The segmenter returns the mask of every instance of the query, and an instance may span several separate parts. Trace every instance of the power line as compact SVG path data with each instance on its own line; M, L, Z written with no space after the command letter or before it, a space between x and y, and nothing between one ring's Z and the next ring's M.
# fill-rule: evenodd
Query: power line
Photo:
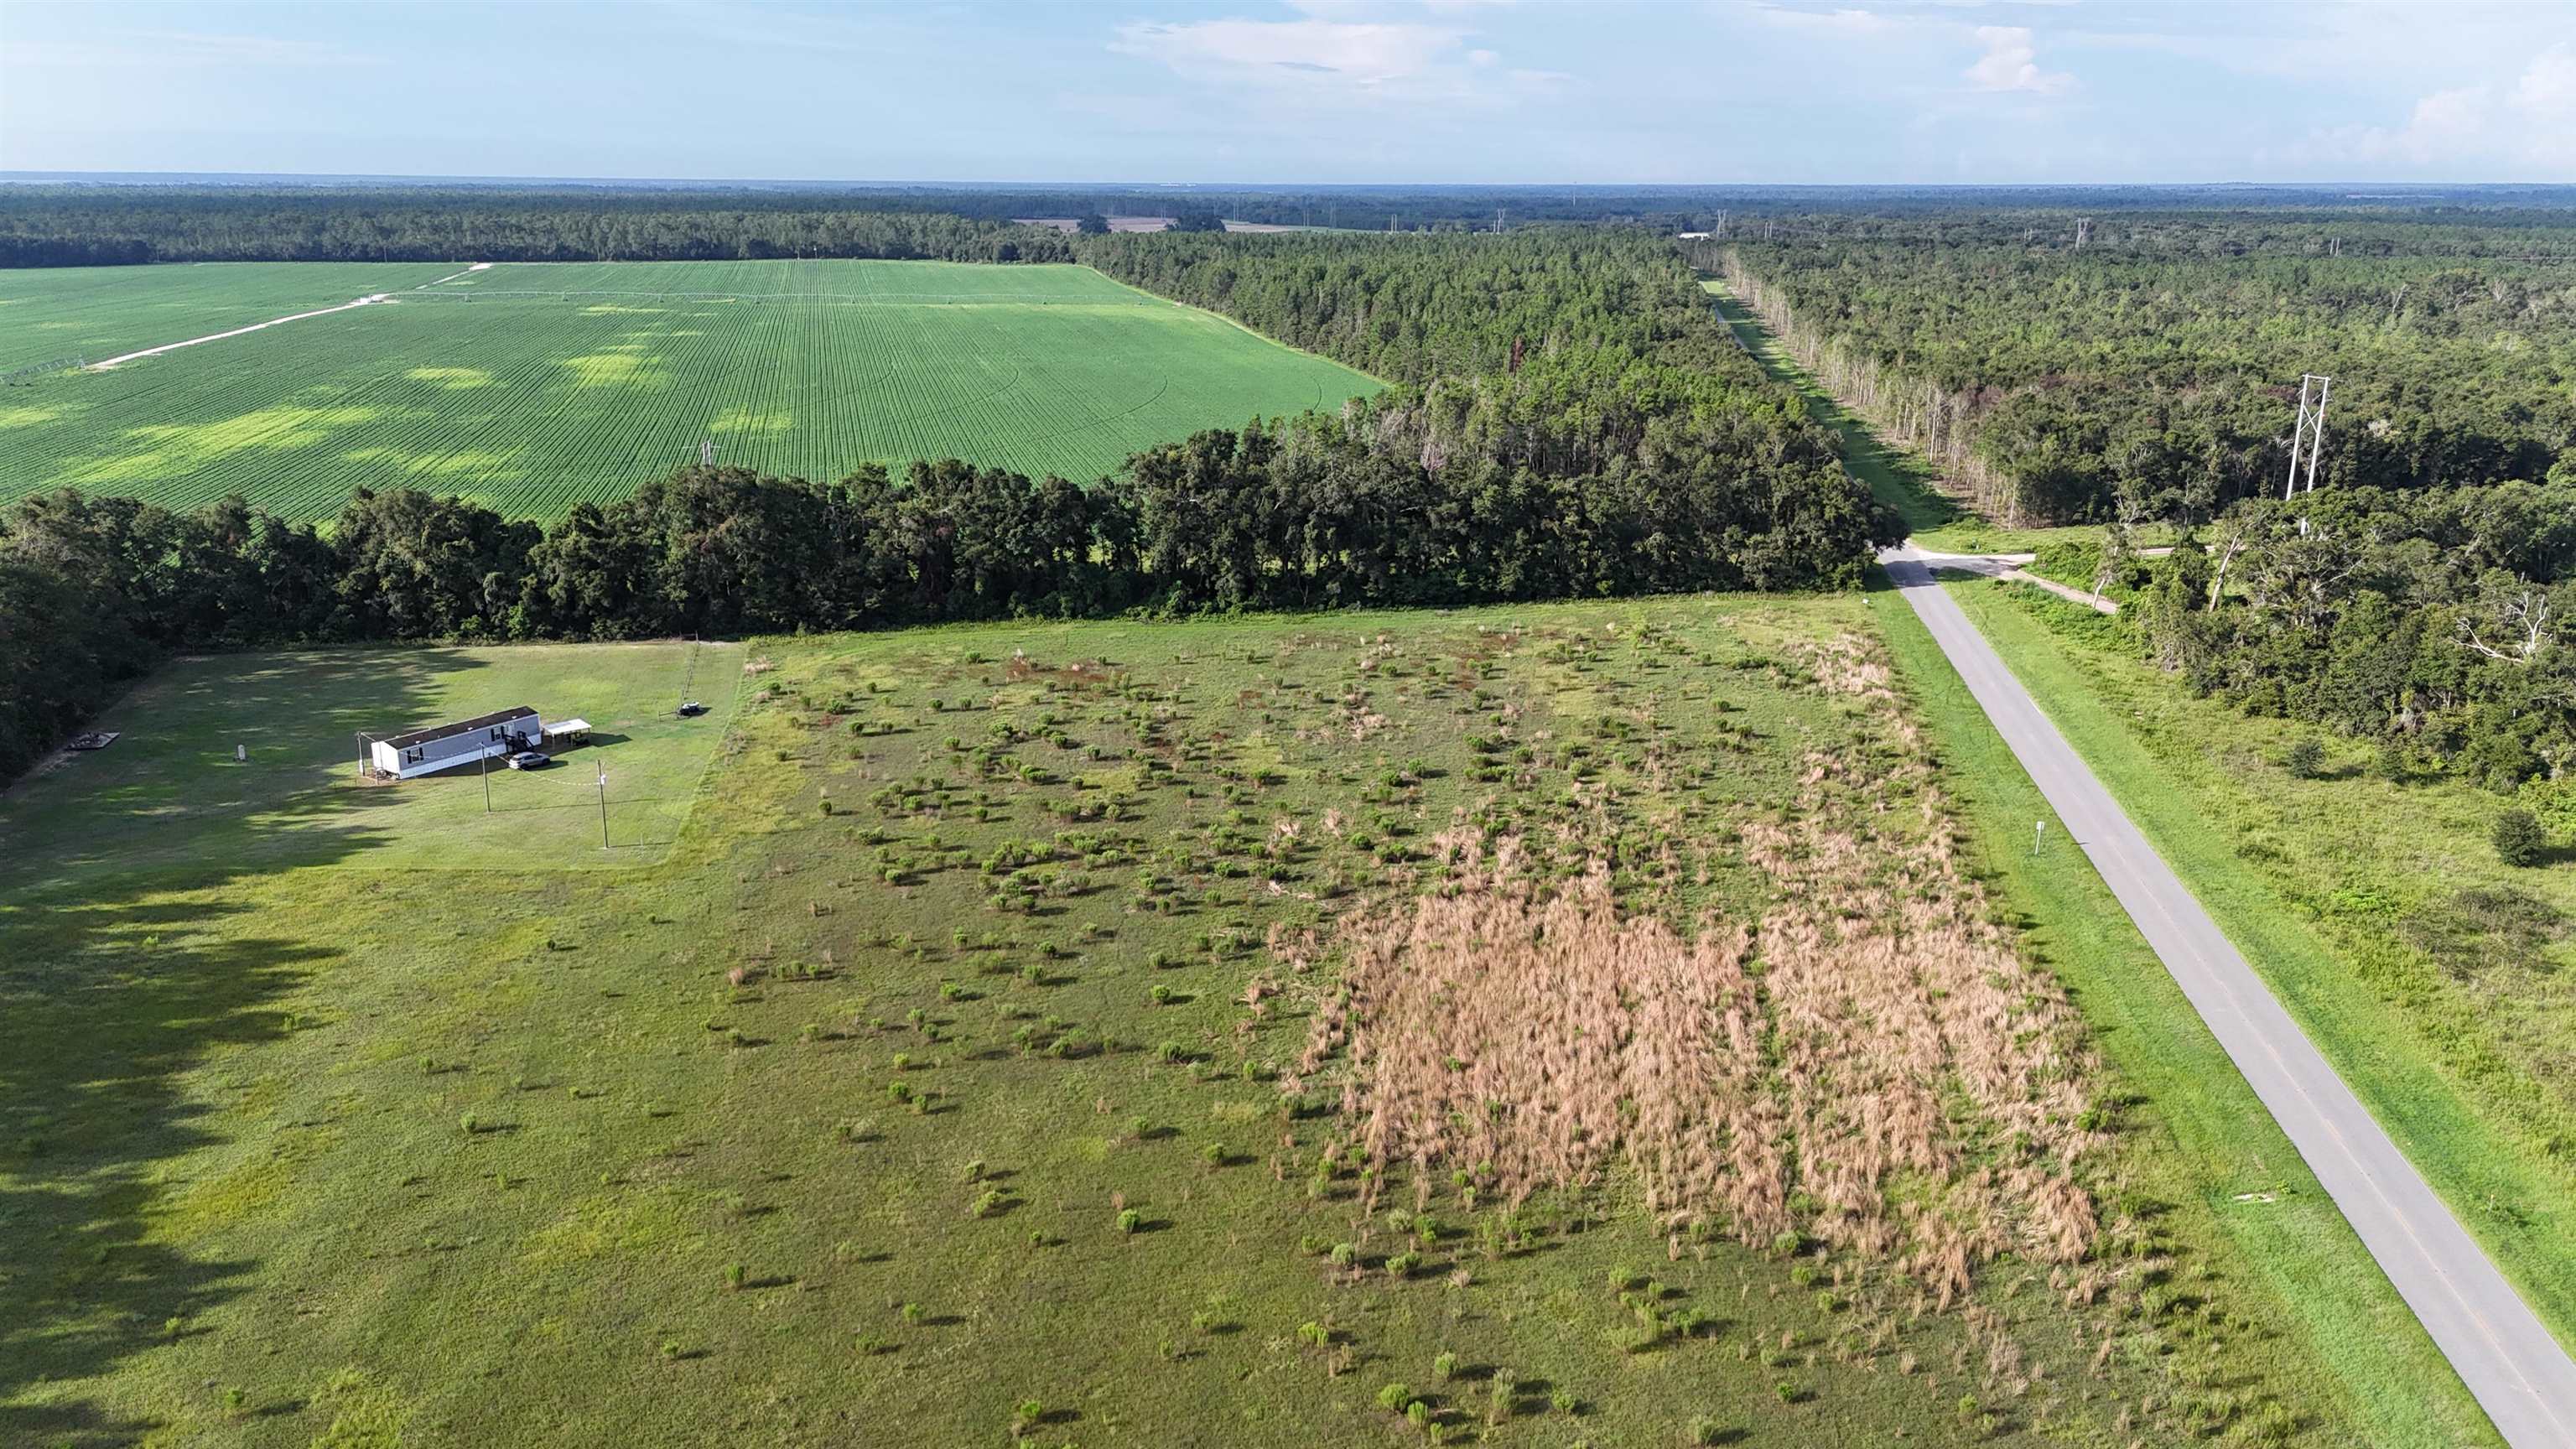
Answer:
M2294 428L2293 445L2284 497L2286 501L2300 492L2312 493L2315 485L2315 473L2325 434L2326 409L2331 380L2330 376L2307 374L2303 376L2299 411ZM2304 444L2307 465L2303 488L2299 465Z

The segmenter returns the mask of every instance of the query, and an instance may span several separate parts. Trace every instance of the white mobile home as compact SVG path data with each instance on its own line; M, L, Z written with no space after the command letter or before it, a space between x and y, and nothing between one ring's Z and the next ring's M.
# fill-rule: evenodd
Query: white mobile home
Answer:
M375 773L397 779L407 779L508 754L531 746L544 734L536 709L520 706L487 715L369 741L369 762Z

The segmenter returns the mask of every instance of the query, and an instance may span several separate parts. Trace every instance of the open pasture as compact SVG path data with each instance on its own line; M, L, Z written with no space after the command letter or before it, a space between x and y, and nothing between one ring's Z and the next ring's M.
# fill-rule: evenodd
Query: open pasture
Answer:
M1296 620L1014 625L752 642L728 731L674 845L621 871L576 871L515 847L491 870L425 870L430 829L353 843L330 814L271 820L267 845L165 789L95 846L68 797L7 821L15 853L81 859L77 878L0 882L0 1243L15 1308L0 1326L0 1438L33 1442L833 1444L888 1437L924 1444L1908 1444L2481 1442L2407 1321L2351 1287L2356 1339L2329 1360L2167 1135L2166 1100L2137 1096L1975 881L1937 786L1940 745L1914 721L1860 599L1701 598ZM519 693L624 667L605 649L418 655L428 672L327 689L308 655L182 665L137 700L293 691L357 714L438 715L525 660ZM2325 1284L2364 1284L2330 1218L2295 1261ZM2311 1214L2290 1162L2254 1184ZM2405 1384L2386 1413L2357 1395Z
M93 727L122 734L106 751L67 754L0 796L0 835L44 848L10 850L0 862L0 894L91 878L103 871L178 868L213 858L256 870L334 863L393 869L553 870L659 859L677 836L703 773L728 725L744 655L740 645L668 643L337 651L186 659L164 670L105 712ZM488 812L482 772L472 767L392 784L357 778L357 731L384 734L529 704L550 719L587 717L595 736L542 771L514 772L493 763ZM711 710L687 721L672 713L697 650L693 685ZM596 774L609 771L609 848L602 850Z
M1330 405L1378 386L1368 377L1075 267L848 261L500 265L459 275L463 264L368 272L402 281L390 300L94 371L43 375L0 400L0 497L70 485L188 507L236 491L290 518L326 517L353 488L407 486L471 496L513 516L553 518L578 501L611 499L713 447L720 461L823 480L866 462L948 457L1085 481L1115 471L1136 448L1258 415ZM188 317L147 336L122 321L116 339L140 348L237 327L387 287L320 285L288 301L292 267L247 267L237 307L210 308L201 276L237 268L133 268L60 274L63 296L25 304L70 315L172 287L189 288Z

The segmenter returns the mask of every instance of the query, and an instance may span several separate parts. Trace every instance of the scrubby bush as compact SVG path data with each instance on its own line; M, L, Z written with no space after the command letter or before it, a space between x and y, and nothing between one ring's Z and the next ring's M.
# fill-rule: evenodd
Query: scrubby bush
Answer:
M2508 866L2526 867L2538 864L2548 846L2546 834L2536 818L2528 810L2513 808L2499 815L2492 829L2491 842L2500 861Z

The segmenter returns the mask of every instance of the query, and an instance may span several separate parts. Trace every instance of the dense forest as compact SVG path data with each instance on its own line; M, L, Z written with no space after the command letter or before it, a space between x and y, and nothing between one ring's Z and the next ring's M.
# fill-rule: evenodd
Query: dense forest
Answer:
M2227 207L2249 233L2312 238L2324 220L2380 217L2401 206L2475 215L2492 236L2535 225L2576 202L2574 187L2386 187L2363 199L2320 187L1955 187L1611 186L1051 187L741 183L410 182L357 179L244 178L223 184L170 181L60 182L23 174L0 188L0 267L234 260L659 260L799 256L966 260L1063 259L1048 234L1008 225L1014 219L1123 215L1221 218L1259 225L1353 230L1470 232L1548 222L1623 227L1663 234L1716 230L1724 237L1807 234L1916 243L2071 228L2074 207L2104 217L2102 238L2128 245L2170 224L2173 207Z
M0 267L115 265L225 261L514 261L713 260L815 257L985 262L1070 261L1069 239L1052 229L934 212L752 207L742 198L639 198L599 205L577 196L395 193L354 204L346 197L126 190L30 191L0 187Z
M1940 220L1813 218L1796 227L1758 223L1696 247L1827 385L1899 442L1923 448L1992 515L2012 522L2209 520L2236 501L2280 492L2302 374L2332 375L2331 434L2318 487L2415 489L2541 477L2576 437L2576 235L2563 212L2500 212L2472 224L2321 218L2297 212L2086 219L2044 212Z
M850 628L1025 615L1462 603L1725 588L1850 587L1894 522L1842 468L1830 436L1725 337L1669 243L1645 234L1535 231L1508 237L1123 235L1080 238L1082 254L1111 272L1397 380L1398 387L1337 409L1203 433L1137 453L1122 474L1086 487L948 460L817 483L725 468L686 469L610 506L583 506L549 526L512 521L465 499L361 491L324 527L292 525L234 499L184 514L123 498L35 495L0 515L0 779L19 771L164 650L308 642L619 637Z
M2500 792L2546 780L2560 828L2576 827L2576 463L2560 463L2541 481L2412 489L2322 489L2295 501L2252 500L2182 541L2168 558L2141 557L2123 546L2124 530L2112 527L2106 547L2079 546L2039 567L2126 594L2123 623L2147 654L2199 692L2217 694L2251 713L2308 721L2338 737L2376 744L2379 770L2399 779L2422 769L2453 773Z

